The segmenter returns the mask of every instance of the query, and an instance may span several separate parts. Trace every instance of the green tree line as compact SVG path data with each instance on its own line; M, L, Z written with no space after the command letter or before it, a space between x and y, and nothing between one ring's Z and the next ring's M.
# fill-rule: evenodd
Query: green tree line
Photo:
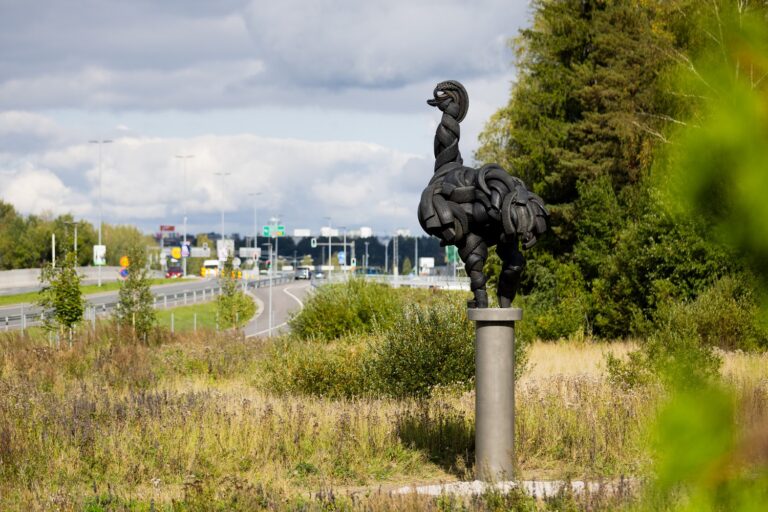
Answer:
M40 268L47 262L52 262L51 234L56 234L57 257L62 257L66 250L74 250L74 217L70 214L55 216L49 215L23 215L17 212L11 204L0 201L0 270L27 268ZM114 225L103 223L102 228L102 241L107 247L107 265L118 265L120 257L127 254L130 248L139 245L145 246L153 243L151 238L143 234L135 226L121 225ZM92 246L98 243L98 227L80 219L77 223L77 266L86 266L92 263L93 251Z
M767 237L758 237L765 223L755 221L748 231L742 221L750 216L739 196L728 193L750 183L759 185L759 172L737 174L740 158L759 160L752 148L767 147L765 119L746 104L738 111L726 104L722 110L731 113L730 123L716 123L720 129L702 143L714 106L732 99L735 85L766 101L768 49L765 24L766 2L745 0L534 0L532 24L510 42L516 54L517 78L511 89L509 102L492 116L481 135L475 159L480 162L497 162L520 177L549 204L552 217L552 234L530 254L521 301L531 314L533 333L547 339L583 332L609 338L648 334L673 304L692 304L706 293L728 294L712 303L737 305L751 311L757 300L754 275L764 275L764 258L754 256L749 245L765 248ZM741 139L747 137L752 145L718 153L718 144ZM765 209L764 203L753 197L755 208ZM757 334L753 341L763 344L765 338Z

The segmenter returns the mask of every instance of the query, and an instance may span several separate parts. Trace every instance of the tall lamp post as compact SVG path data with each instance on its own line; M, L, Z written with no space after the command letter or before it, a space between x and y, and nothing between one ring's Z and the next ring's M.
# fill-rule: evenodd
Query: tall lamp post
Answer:
M90 143L94 144L98 144L98 173L99 189L99 212L98 235L98 245L102 246L102 223L103 211L102 188L102 148L103 144L108 144L114 141L106 139L102 139L100 140L91 140ZM102 283L101 278L101 265L97 265L97 286L101 286Z
M258 204L256 198L263 194L260 192L252 192L247 195L253 198L254 223L254 235L253 248L259 248L258 241L258 229L257 212L257 208Z
M328 245L329 247L327 265L332 267L332 217L327 216L323 219L327 219L329 228L328 235Z
M183 184L182 195L183 217L183 242L186 246L187 238L187 218L186 195L187 171L187 166L186 162L191 158L194 158L194 155L190 154L188 155L176 155L177 160L181 158L183 170ZM183 257L183 275L187 277L187 257Z
M81 221L63 221L66 226L72 225L74 226L74 230L73 249L75 256L75 263L77 266L77 229L80 222Z
M345 226L339 226L341 227L339 228L343 230L343 248L344 258L343 267L344 265L343 271L346 275L347 271L347 264L348 260L347 255L347 227Z
M224 243L224 202L222 198L221 207L221 234L222 248ZM215 172L214 175L222 177L222 183L225 188L226 181L225 178L233 173L227 172Z

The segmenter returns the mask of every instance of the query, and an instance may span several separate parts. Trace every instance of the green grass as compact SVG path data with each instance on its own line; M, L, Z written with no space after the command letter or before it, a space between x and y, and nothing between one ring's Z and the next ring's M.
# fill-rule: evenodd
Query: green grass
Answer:
M28 292L26 293L4 296L0 296L0 306L12 305L15 304L36 302L38 300L39 292ZM85 285L81 286L81 292L85 295L112 291L119 290L121 281L103 282L101 287L94 285ZM177 283L179 280L173 279L158 278L149 280L152 286L157 285Z
M194 316L197 315L197 329L215 329L217 320L216 307L216 302L208 302L204 303L159 310L157 316L159 326L170 329L171 323L171 315L173 312L174 320L174 330L177 331L193 330L195 323Z

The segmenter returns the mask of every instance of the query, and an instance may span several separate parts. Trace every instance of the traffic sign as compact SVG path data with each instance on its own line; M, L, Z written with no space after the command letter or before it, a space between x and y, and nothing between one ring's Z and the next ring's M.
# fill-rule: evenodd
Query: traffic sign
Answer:
M182 252L181 247L175 246L171 248L171 257L174 259L180 259L181 257Z
M353 267L354 267L358 266L356 265L357 263L356 258L352 257L350 261L350 265Z
M264 237L270 237L274 238L276 237L285 236L285 226L281 225L269 225L263 226L262 235Z
M338 259L339 265L345 265L346 263L346 256L345 251L339 251L338 254Z
M459 260L458 250L456 246L446 246L446 263L457 263Z
M121 267L125 268L129 266L129 258L126 256L122 256L119 261Z
M317 239L315 238L311 238L310 243L311 248L316 248L317 246Z

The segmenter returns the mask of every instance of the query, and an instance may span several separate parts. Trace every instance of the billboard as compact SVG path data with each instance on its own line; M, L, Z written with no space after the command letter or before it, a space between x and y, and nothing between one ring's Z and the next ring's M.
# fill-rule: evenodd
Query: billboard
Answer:
M238 251L238 257L245 259L258 259L261 255L261 248L244 247L240 247Z
M339 230L337 229L333 229L329 227L321 227L321 236L326 237L338 237L339 235Z
M306 238L311 236L311 230L309 229L294 229L293 232L293 237L302 237Z
M419 268L421 269L425 269L434 268L435 264L435 259L432 257L420 257L419 260Z
M220 261L224 261L230 256L234 257L235 253L234 240L230 239L224 240L216 240L217 256Z
M93 264L96 266L106 266L106 245L93 245Z
M209 258L211 254L210 248L206 246L202 247L190 247L190 256L194 258Z

